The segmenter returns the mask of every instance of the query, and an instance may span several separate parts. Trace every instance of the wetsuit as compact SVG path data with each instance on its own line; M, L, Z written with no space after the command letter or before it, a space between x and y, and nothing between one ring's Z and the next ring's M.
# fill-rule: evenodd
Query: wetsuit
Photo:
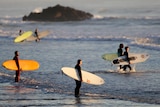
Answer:
M75 93L75 97L79 97L79 92L81 85L81 81L75 80L76 84ZM82 67L77 64L75 67L76 71L77 70L80 80L82 80L81 68Z
M16 75L15 80L15 82L19 82L20 78L20 68L18 60L19 62L19 60L17 56L16 56L12 59L15 60L18 70L16 70L16 74L14 75Z
M129 57L128 52L125 51L124 54L125 57L126 55L126 59L129 63L128 65L124 65L123 68L124 72L125 71L127 67L131 70L132 69L130 65L130 60Z
M118 51L118 57L123 56L123 52L122 48L119 48ZM122 65L118 66L121 68L119 69L122 69Z

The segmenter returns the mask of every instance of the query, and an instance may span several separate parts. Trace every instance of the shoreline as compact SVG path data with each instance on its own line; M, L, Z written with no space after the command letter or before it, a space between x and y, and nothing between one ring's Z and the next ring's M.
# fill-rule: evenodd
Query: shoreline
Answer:
M0 105L4 106L2 107L9 106L64 106L68 105L73 106L73 107L77 105L86 106L94 106L96 107L101 105L102 106L108 107L113 106L125 107L125 105L128 106L138 106L143 107L147 106L158 107L159 103L158 104L152 103L147 103L144 101L143 103L143 100L144 98L137 99L131 98L133 99L127 100L127 95L126 97L122 96L117 97L111 94L106 93L106 95L102 95L98 94L90 93L83 92L85 90L82 90L82 95L78 98L75 98L73 94L72 96L73 93L63 92L62 93L57 90L53 88L46 88L39 85L44 85L37 82L32 83L32 80L27 80L33 85L29 86L26 86L24 82L26 82L27 79L24 77L22 79L22 82L19 83L14 83L13 81L9 82L4 82L0 84ZM10 77L12 78L13 76L6 73L0 73L0 78ZM11 103L7 104L8 100Z

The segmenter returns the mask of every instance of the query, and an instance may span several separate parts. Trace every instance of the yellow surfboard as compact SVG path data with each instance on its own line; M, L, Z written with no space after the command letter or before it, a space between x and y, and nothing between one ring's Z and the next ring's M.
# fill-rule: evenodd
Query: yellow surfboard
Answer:
M15 38L14 41L16 43L21 42L31 36L33 33L32 31L29 31L25 32L21 35Z
M20 69L23 71L30 71L37 70L39 67L39 63L37 61L33 60L19 60ZM15 60L7 60L3 62L2 65L3 67L9 70L15 70L13 71L18 70L17 66L15 62Z

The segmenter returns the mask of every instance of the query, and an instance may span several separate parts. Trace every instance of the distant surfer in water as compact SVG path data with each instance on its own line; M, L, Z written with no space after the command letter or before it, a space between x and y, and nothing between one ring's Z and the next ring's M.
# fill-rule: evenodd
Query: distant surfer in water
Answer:
M34 41L39 42L40 41L39 34L38 36L38 31L39 30L35 29L35 34L36 40Z
M15 78L15 82L19 82L20 78L20 74L21 70L19 64L19 56L18 58L19 54L18 51L15 51L15 55L13 59L14 60L15 60L18 70L16 70L16 72L15 76L16 74Z
M120 44L118 50L117 49L118 57L123 56L123 49L124 45L122 44ZM122 69L122 65L119 66L120 70Z
M128 54L129 50L129 47L127 45L125 48L124 56L126 56L126 59L129 63L128 65L124 65L123 68L124 72L128 66L129 70L130 68L130 72L132 69L130 65L129 53Z
M83 60L79 59L78 58L77 63L75 67L76 71L77 70L80 80L81 81L75 80L76 84L75 93L75 97L79 97L79 92L81 85L82 80L82 76L81 69L82 61Z
M22 35L22 30L20 28L19 32L19 36Z
M21 29L19 31L19 35L20 37L23 33ZM26 41L24 40L20 41L22 42Z

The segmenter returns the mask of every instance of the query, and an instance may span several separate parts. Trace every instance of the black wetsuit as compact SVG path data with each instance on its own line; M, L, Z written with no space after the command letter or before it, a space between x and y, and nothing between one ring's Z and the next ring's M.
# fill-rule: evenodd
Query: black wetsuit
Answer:
M118 57L123 56L123 52L122 48L119 48L118 51ZM121 68L119 69L122 69L122 65L118 66Z
M128 52L125 51L124 54L125 57L126 55L126 59L129 63L130 62L130 61L129 57ZM132 69L130 65L130 64L126 65L124 65L123 68L124 72L125 71L127 67L131 70Z
M123 51L120 47L118 50L118 57L123 55Z
M79 92L81 85L81 81L75 80L76 84L75 93L75 97L79 97ZM81 67L78 65L76 65L75 68L76 69L81 80L82 80Z
M17 71L16 69L16 73L15 76L16 74L15 81L15 82L19 82L20 74L20 68L18 60L19 60L17 56L16 56L12 59L15 60L17 68L19 69Z

